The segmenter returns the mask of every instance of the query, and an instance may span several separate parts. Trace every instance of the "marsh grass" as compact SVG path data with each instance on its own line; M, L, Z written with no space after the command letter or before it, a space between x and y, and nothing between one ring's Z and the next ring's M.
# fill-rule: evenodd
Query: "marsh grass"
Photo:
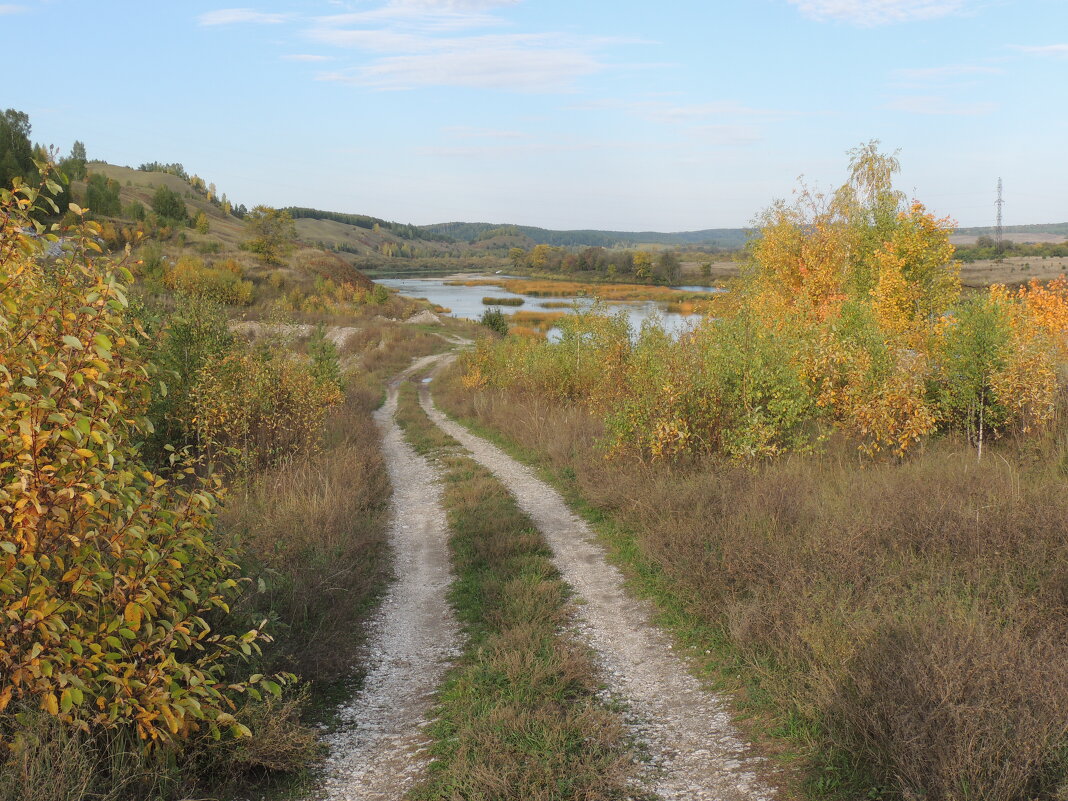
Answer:
M524 325L510 325L508 332L511 334L529 339L542 340L546 339L546 330L541 329Z
M627 744L619 715L599 700L596 672L587 650L565 631L571 615L568 589L556 571L544 539L500 483L488 471L457 452L457 444L431 423L418 405L416 389L409 383L403 389L397 418L413 446L445 467L444 501L451 530L450 547L457 576L450 597L469 640L458 664L450 671L440 693L432 730L434 759L427 780L412 792L412 799L468 798L507 801L632 798L633 757Z
M1068 620L1068 499L1061 470L1068 444L1064 421L1040 443L1003 441L980 462L966 444L946 438L905 463L861 461L847 443L831 442L825 453L748 466L712 460L645 463L606 459L598 445L602 424L579 410L517 395L466 392L452 376L435 382L435 398L453 414L491 430L539 462L595 522L639 591L655 599L678 635L708 654L705 668L736 693L737 704L773 749L802 757L800 787L808 794L1011 801L1062 797L1068 784L1068 649L1063 636Z
M568 314L568 312L536 310L524 310L516 312L509 316L509 322L518 328L532 328L543 333L549 330L558 324L559 320Z
M708 299L707 293L695 293L664 286L633 284L599 283L587 283L563 280L500 278L494 279L468 279L447 281L445 285L476 287L498 287L519 295L546 298L580 296L596 297L608 301L637 301L652 300L673 301Z

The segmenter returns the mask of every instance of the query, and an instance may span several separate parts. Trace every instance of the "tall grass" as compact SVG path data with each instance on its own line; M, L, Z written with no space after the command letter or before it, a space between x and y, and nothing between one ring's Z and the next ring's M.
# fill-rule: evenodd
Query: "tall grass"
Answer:
M363 618L383 582L386 568L385 521L390 488L370 412L377 403L377 394L356 389L348 391L345 404L328 419L327 446L322 452L296 457L237 492L220 521L225 531L237 540L244 555L244 572L254 580L246 601L250 609L269 618L276 640L268 655L272 669L289 670L311 681L329 681L345 676L356 666Z
M13 710L20 715L19 737L0 765L0 801L176 801L180 799L233 797L238 788L273 773L286 774L303 769L318 753L313 734L299 722L306 698L302 692L280 699L251 700L233 712L236 719L256 732L254 737L216 741L200 738L180 748L171 746L148 750L129 730L95 731L88 735L71 729L40 710L24 707Z
M681 625L697 638L726 676L733 672L742 701L805 758L807 788L815 796L837 791L881 796L1010 801L1062 797L1068 785L1068 642L1068 502L1062 465L1068 452L1068 428L1063 421L1043 441L1003 441L980 462L965 443L943 438L901 465L860 462L847 443L831 444L824 456L796 456L752 467L714 459L650 463L605 459L598 445L602 423L576 408L503 393L468 393L453 378L436 382L437 399L453 413L490 428L542 460L568 489L606 517L603 528L641 588L681 613Z

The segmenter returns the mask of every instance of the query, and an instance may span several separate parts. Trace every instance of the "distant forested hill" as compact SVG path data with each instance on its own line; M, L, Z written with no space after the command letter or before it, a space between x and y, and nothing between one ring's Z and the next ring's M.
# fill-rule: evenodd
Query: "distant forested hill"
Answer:
M544 244L556 246L589 246L609 247L645 244L658 244L679 246L690 245L706 245L727 249L738 249L746 243L747 229L729 228L672 233L652 232L632 232L593 230L552 230L538 227L482 223L449 222L418 227L431 238L443 235L455 240L474 241L486 238L487 233L502 231L517 232L528 237L536 244Z
M295 220L302 219L328 220L371 230L377 228L387 230L400 238L409 240L422 239L434 239L441 240L440 236L431 236L421 227L389 221L379 218L366 215L336 212L302 207L286 207L285 209Z
M1017 225L1003 226L1004 233L1038 233L1056 235L1068 237L1068 222L1062 223ZM992 236L994 232L994 227L957 228L957 234L979 236L988 235Z

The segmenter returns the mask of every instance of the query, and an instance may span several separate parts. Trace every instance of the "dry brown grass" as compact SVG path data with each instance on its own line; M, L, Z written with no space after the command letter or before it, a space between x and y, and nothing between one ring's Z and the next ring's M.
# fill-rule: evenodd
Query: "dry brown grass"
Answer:
M83 735L69 730L52 717L42 712L22 710L23 722L19 728L23 739L17 750L0 763L0 801L25 801L30 798L39 801L74 801L87 797L91 791L98 789L96 757Z
M247 603L251 609L272 619L276 642L267 652L272 669L290 670L309 680L331 680L347 674L355 662L360 639L360 624L382 582L385 565L385 518L390 489L370 411L377 402L377 395L368 391L349 391L345 405L329 418L325 451L295 459L264 475L234 494L221 520L223 529L239 541L246 573L254 579Z
M1068 257L1012 256L999 261L984 260L961 264L961 282L968 287L984 287L993 284L1020 285L1035 279L1043 281L1054 279L1068 272Z
M370 279L344 259L332 252L316 248L302 248L293 254L289 263L300 272L314 276L320 276L340 284L350 284L364 290L369 291L373 289L373 284Z
M184 801L195 798L234 798L249 779L262 779L266 772L290 773L301 770L320 752L313 733L299 721L307 699L307 690L286 693L280 700L269 696L260 701L250 700L235 712L235 718L255 732L252 738L211 740L203 736L180 749L163 746L148 751L134 733L121 730L84 734L71 729L43 711L19 708L18 741L0 763L0 801L127 801L144 799L154 801Z
M477 419L573 477L573 488L615 522L621 554L636 547L630 566L684 610L694 627L709 631L709 644L727 643L718 657L737 666L775 728L791 732L794 747L808 752L818 786L950 800L979 798L1003 801L1056 797L1068 783L1068 642L1068 497L1060 469L1068 452L1068 433L1063 426L1040 446L1003 442L980 463L965 445L943 440L905 464L861 463L849 448L832 445L826 456L787 459L755 468L715 462L646 465L605 460L596 445L600 424L581 412L512 396L466 393L449 379L436 382L437 399L457 414Z
M358 367L381 383L404 369L413 359L445 350L453 345L434 334L402 324L378 321L368 324L348 339L341 349L342 357L348 356Z

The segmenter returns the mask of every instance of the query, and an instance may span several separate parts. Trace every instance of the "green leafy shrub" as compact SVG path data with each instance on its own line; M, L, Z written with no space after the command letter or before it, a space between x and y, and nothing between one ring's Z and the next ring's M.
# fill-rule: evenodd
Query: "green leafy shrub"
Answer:
M489 308L484 311L479 320L480 324L497 333L503 336L508 333L508 324L506 315L500 309L494 308Z
M189 216L182 196L165 185L160 185L156 190L151 201L151 206L154 212L161 218L172 222L184 224Z

